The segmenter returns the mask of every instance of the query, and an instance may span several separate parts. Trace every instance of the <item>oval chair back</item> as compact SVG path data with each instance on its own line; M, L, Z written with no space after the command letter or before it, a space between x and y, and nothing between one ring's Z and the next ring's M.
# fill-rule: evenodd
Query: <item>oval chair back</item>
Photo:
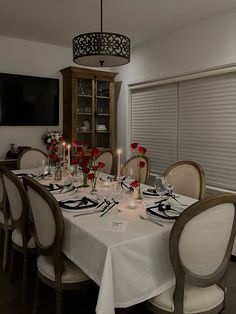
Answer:
M42 164L47 162L47 155L42 151L38 149L34 148L30 149L27 149L23 151L22 152L19 156L17 162L17 169L29 169L38 168L42 166Z
M169 177L173 184L173 192L197 199L202 199L204 196L206 188L205 179L205 175L203 170L201 166L197 163L193 161L178 161L170 166L164 173L164 178L165 176L168 182Z
M128 176L130 176L136 179L137 181L138 177L138 158L135 156L133 156L128 159L125 162L123 166L122 171L123 175ZM144 162L145 162L145 164L144 168L141 169L141 183L148 184L150 175L150 160L146 155L142 156L140 160Z
M105 152L101 152L98 156L96 160L96 162L101 162L105 163L104 169L103 167L101 170L101 172L108 174L111 174L112 169L113 165L114 157L112 152L111 151L107 151Z

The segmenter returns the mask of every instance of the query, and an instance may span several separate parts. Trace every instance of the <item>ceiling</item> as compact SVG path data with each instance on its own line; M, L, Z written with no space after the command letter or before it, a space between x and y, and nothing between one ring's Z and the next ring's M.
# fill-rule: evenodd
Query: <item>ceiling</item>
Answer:
M100 0L42 0L38 1L30 0L0 0L0 35L1 35L42 42L67 47L71 47L72 39L76 35L88 32L100 31ZM109 32L116 32L130 37L132 46L136 45L158 36L172 32L178 29L231 10L236 8L236 0L103 0L103 30Z

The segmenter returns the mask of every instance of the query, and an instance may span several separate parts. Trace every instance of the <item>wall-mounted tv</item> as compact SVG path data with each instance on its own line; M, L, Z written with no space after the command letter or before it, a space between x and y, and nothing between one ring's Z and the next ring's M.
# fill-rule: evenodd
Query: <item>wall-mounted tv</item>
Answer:
M11 126L55 125L59 125L59 79L48 78L10 74L0 73L0 125Z

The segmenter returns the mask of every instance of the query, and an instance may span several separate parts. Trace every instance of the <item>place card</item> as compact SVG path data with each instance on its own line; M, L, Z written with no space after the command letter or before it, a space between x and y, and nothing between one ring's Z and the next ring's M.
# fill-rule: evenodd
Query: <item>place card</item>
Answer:
M114 219L115 220L111 220L104 222L102 230L104 231L108 231L124 233L125 232L127 227L129 223L128 221L122 221Z

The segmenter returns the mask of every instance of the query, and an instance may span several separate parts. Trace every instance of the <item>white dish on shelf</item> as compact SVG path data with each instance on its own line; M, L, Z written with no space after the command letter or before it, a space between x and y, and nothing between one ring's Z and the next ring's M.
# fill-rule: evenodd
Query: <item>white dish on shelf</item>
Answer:
M107 130L106 125L104 125L100 124L102 125L98 124L96 126L96 130L99 131L106 131Z

